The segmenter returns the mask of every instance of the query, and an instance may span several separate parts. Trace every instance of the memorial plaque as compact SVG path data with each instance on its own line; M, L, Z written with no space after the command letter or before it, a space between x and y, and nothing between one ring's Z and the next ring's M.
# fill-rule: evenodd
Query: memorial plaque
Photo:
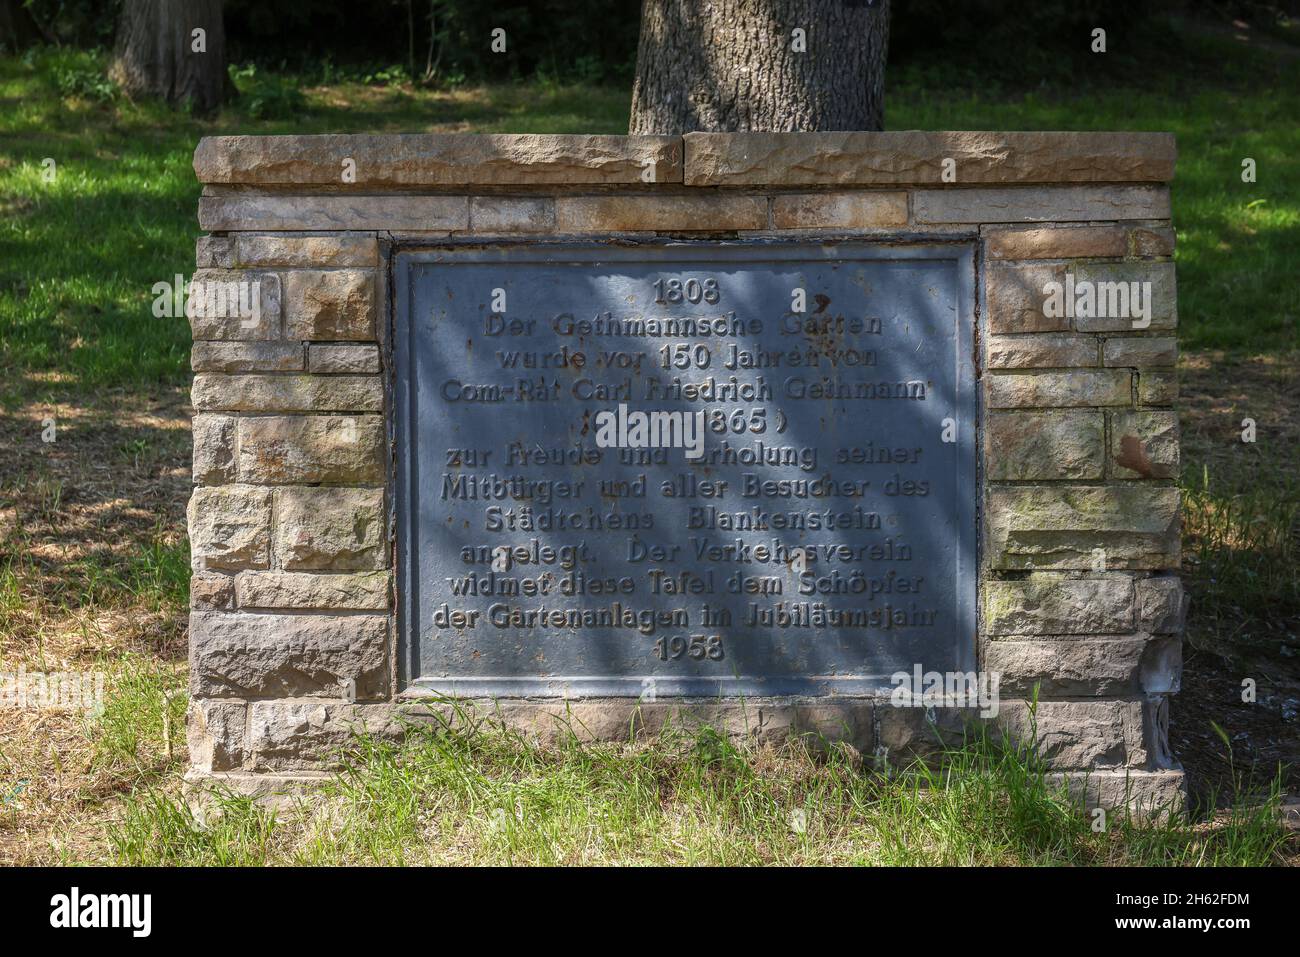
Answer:
M487 696L864 694L887 689L895 671L973 669L976 640L976 516L973 265L969 246L701 242L636 245L515 245L408 251L395 256L395 415L400 614L407 682L446 693Z

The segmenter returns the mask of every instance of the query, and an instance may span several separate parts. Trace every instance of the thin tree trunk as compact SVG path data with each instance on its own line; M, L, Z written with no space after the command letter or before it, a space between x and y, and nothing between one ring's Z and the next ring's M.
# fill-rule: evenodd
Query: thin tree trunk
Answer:
M120 16L110 77L130 96L156 95L173 104L189 104L197 113L208 113L218 108L224 98L227 82L221 0L126 0ZM204 31L200 40L195 34L196 29Z
M680 134L693 131L761 131L878 130L883 128L883 98L889 15L889 0L643 0L630 134Z

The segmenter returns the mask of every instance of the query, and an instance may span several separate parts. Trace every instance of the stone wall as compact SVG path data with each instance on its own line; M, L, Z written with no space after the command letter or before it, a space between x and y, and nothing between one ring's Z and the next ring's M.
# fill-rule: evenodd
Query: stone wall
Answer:
M1184 599L1180 584L1175 289L1169 197L1175 146L1167 134L904 133L692 134L683 137L411 135L207 138L194 154L202 191L196 281L257 283L257 317L193 317L194 484L189 516L192 562L190 778L258 790L320 775L354 728L395 734L404 713L418 718L439 707L404 697L394 607L388 328L387 257L399 246L452 239L828 237L972 245L976 251L981 431L980 666L1002 674L1002 724L1026 736L1035 726L1046 759L1099 804L1156 804L1180 799L1183 776L1166 743L1168 696L1178 690ZM889 761L933 751L937 733L958 730L967 715L892 708L885 699L834 699L736 701L537 700L488 703L510 722L546 736L564 720L595 735L625 736L633 716L650 732L667 720L707 722L759 736L812 729ZM1044 313L1044 285L1082 281L1151 283L1150 323Z

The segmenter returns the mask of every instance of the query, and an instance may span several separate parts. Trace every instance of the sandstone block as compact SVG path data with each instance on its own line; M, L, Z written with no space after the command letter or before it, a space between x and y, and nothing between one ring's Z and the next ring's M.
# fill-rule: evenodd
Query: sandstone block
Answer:
M284 301L287 338L297 340L373 340L375 336L375 275L373 270L353 269L297 270L285 273Z
M908 218L907 196L905 192L862 191L856 192L793 194L776 195L772 201L773 226L778 229L802 229L815 228L845 230L857 230L906 225Z
M380 699L388 695L388 618L382 615L332 615L193 612L190 617L191 693L197 697L313 697L342 698L355 693L357 700Z
M197 485L219 485L236 482L235 444L236 420L233 416L200 413L192 417L193 456L192 465L193 482Z
M266 568L269 563L271 496L268 490L246 485L225 485L214 487L200 487L195 489L189 501L188 520L192 565L196 570L213 569Z
M389 607L389 575L386 571L352 574L323 574L268 571L242 573L237 580L239 607L249 609L279 609L364 610L383 611Z
M195 409L203 411L294 412L379 412L383 410L383 384L379 376L270 375L201 373L195 376L192 388L192 403Z
M1126 406L1132 403L1132 378L1127 370L1079 370L1004 374L989 376L986 381L989 408L1045 407L1049 408Z
M1104 414L1099 411L1057 412L991 412L986 423L986 478L992 481L1011 480L1094 479L1103 477L1105 463Z
M192 344L191 365L194 371L233 373L252 372L284 372L301 371L305 368L304 346L297 342L227 342L197 341Z
M388 564L384 530L383 489L314 488L282 488L276 490L276 524L274 532L274 549L282 568L293 571L320 570L341 571L382 569Z
M760 196L725 194L695 196L630 194L573 197L561 196L556 199L556 229L563 233L650 231L723 231L764 229L767 225L767 199Z
M378 345L363 345L320 343L309 343L308 348L308 365L311 373L364 374L374 374L380 372L380 361Z
M278 274L259 271L199 268L195 271L187 288L186 312L194 340L272 340L280 337L282 308L281 283Z
M1167 479L1177 477L1179 469L1179 430L1177 413L1172 411L1123 410L1110 413L1110 454L1112 477L1126 479L1146 478Z
M384 448L385 438L383 416L262 416L239 419L239 475L243 482L262 485L309 483L358 484L378 484L384 480Z
M935 190L917 190L913 195L913 218L917 224L961 223L1078 222L1141 219L1168 219L1170 215L1169 193L1167 187L1130 186L1091 187L1044 186L1013 188L955 188Z
M1086 336L1039 334L1010 336L996 335L989 337L987 351L987 369L1091 367L1100 365L1098 339Z
M1109 575L1101 577L1079 578L1035 577L1022 580L988 580L984 583L985 629L988 635L1091 635L1118 634L1132 631L1134 624L1134 588L1132 579L1126 575Z

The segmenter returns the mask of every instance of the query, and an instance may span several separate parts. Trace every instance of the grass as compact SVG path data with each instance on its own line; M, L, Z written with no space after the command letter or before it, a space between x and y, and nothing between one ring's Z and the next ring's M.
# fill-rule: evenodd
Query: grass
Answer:
M707 732L659 742L541 748L489 726L414 729L403 746L358 739L323 803L271 813L239 797L223 797L216 814L198 821L176 796L182 763L188 563L183 506L188 492L188 325L152 316L153 284L192 271L198 191L190 163L197 138L210 134L362 131L625 132L629 90L535 82L439 91L352 82L300 85L296 77L240 69L241 100L211 121L124 99L103 79L103 56L64 50L0 58L0 670L103 672L110 692L98 714L0 711L0 862L263 863L403 862L802 863L1265 863L1278 857L1277 787L1260 791L1275 765L1257 753L1254 779L1236 773L1245 749L1228 758L1206 720L1176 699L1173 722L1192 721L1214 751L1224 810L1150 826L1121 821L1099 836L1066 797L1049 789L1031 755L986 739L952 753L943 774L920 766L886 779L846 752L737 746ZM1285 702L1285 654L1300 633L1300 436L1295 425L1298 296L1292 264L1300 255L1300 85L1295 55L1246 49L1231 36L1186 34L1187 63L1152 62L1131 82L1107 85L1097 70L1072 89L996 90L936 66L890 74L886 121L891 129L1172 129L1181 151L1174 193L1182 345L1186 580L1193 592L1192 643L1220 654L1251 655L1249 671ZM1242 416L1259 420L1260 442L1248 447L1238 436ZM1241 182L1242 158L1257 161L1257 183ZM49 421L57 426L56 442L41 441Z
M219 795L201 821L181 802L153 790L133 798L110 834L114 861L134 865L286 864L707 865L1257 865L1278 863L1288 838L1276 815L1277 787L1203 825L1167 813L1150 822L1120 815L1094 830L1094 819L1052 781L1031 750L982 732L945 752L942 771L922 764L888 774L867 767L850 747L808 742L774 746L738 744L710 728L669 733L652 744L584 744L575 733L557 746L541 747L511 731L464 714L442 725L412 724L404 741L385 744L361 737L341 755L343 768L324 789L324 799L290 805L276 814L234 794Z

